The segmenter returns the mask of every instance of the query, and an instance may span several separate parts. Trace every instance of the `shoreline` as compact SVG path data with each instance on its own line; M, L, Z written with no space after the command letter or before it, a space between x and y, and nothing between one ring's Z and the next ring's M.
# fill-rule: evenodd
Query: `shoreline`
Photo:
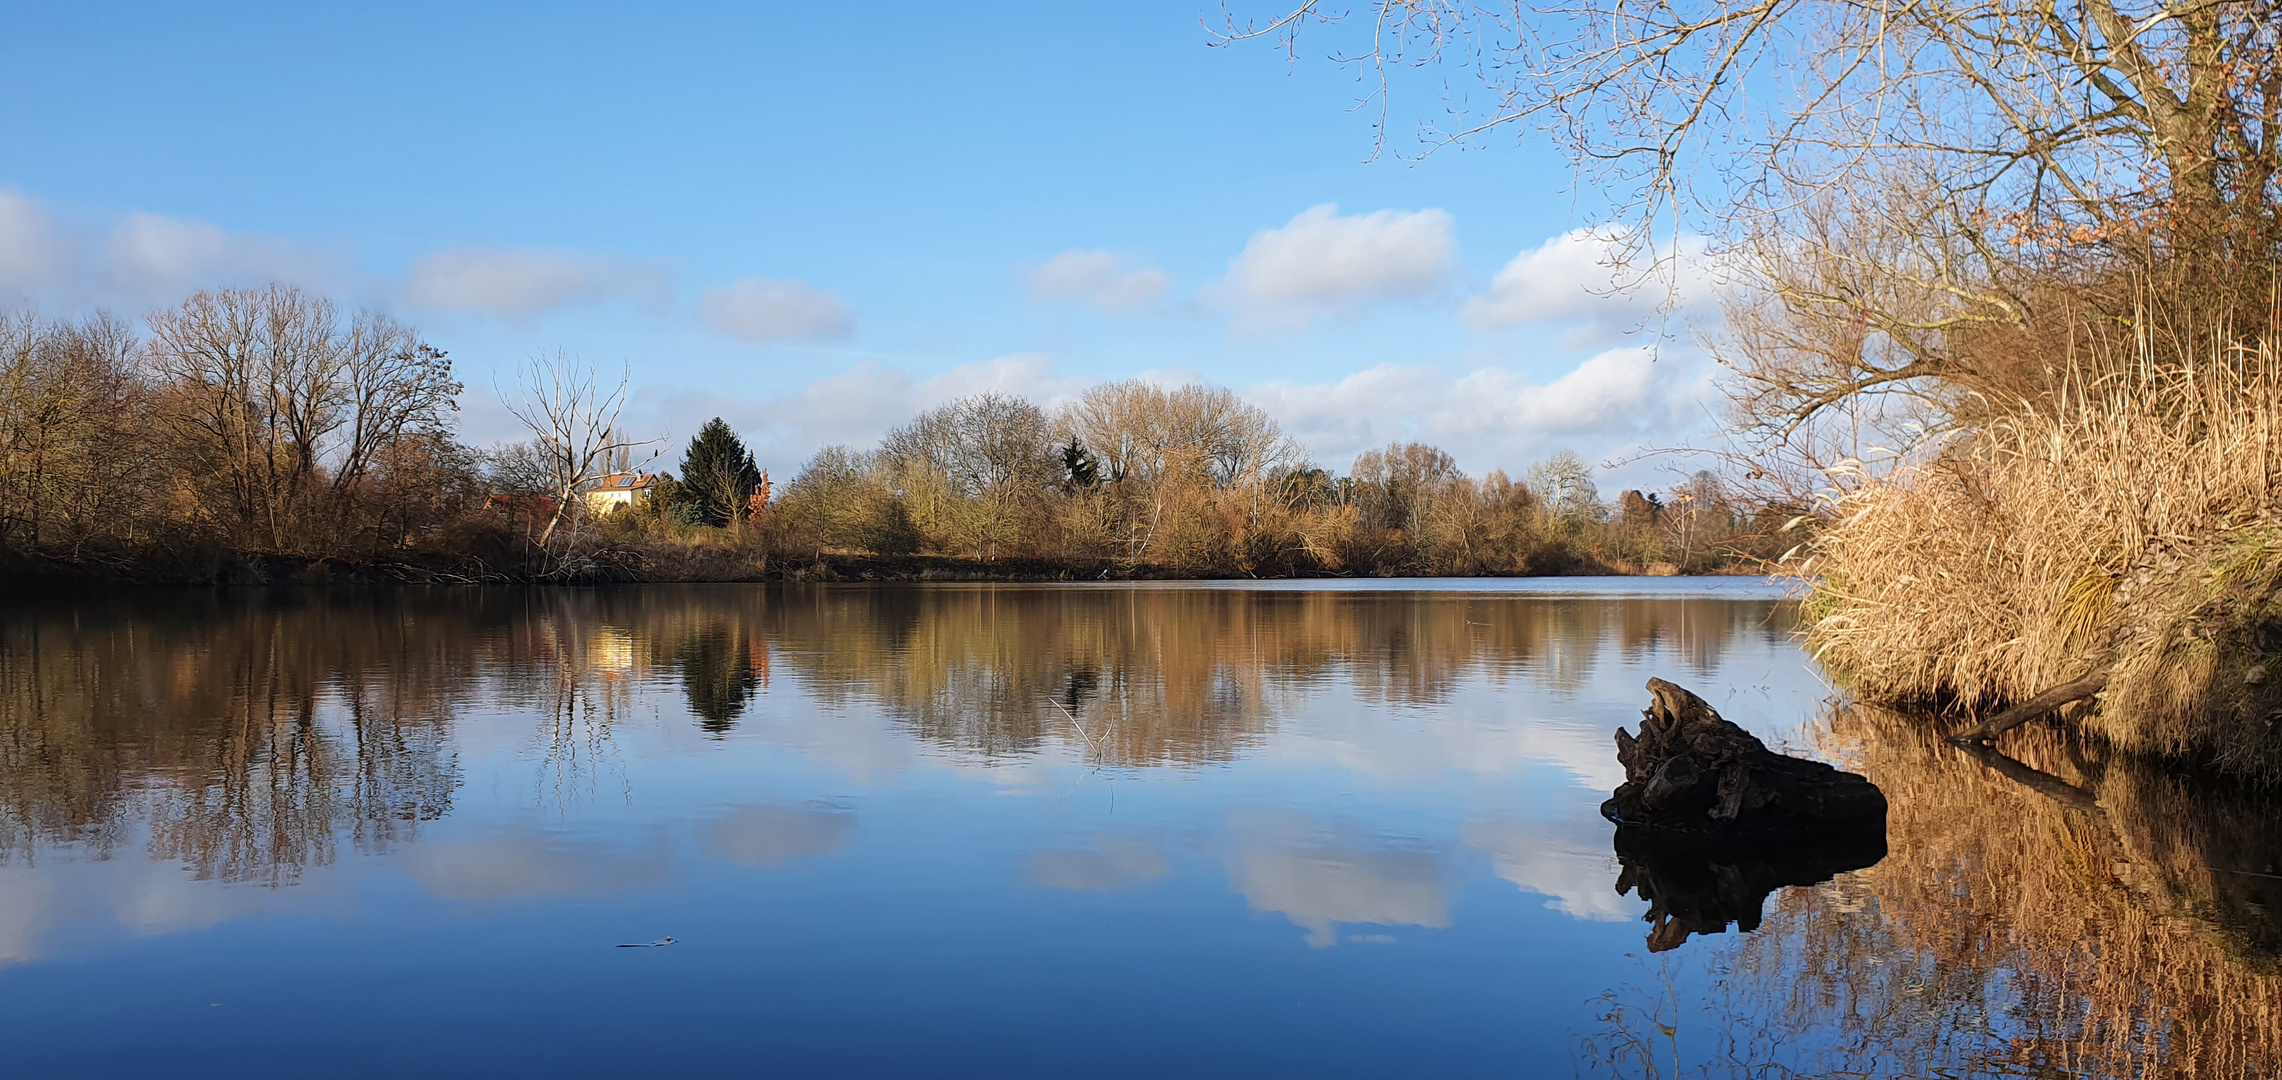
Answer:
M1652 579L1703 577L1756 578L1764 575L1738 566L1696 573L1649 573L1618 566L1590 565L1559 573L1450 575L1358 574L1247 574L1146 565L1073 566L1032 560L988 562L958 556L827 554L804 560L764 560L759 567L724 567L717 573L652 572L630 559L600 561L583 573L554 575L496 571L453 559L352 560L244 553L216 553L181 559L45 559L15 554L0 563L0 578L35 591L52 591L91 587L168 588L267 588L321 586L591 586L624 584L893 583L1105 583L1152 582L1391 581L1437 578L1457 580L1534 580L1600 577Z

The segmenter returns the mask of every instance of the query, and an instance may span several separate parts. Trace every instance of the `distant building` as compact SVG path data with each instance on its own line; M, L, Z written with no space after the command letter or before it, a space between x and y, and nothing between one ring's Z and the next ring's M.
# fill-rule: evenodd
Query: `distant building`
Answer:
M599 478L581 494L588 511L598 516L606 515L649 498L655 479L655 475L644 473L612 473Z

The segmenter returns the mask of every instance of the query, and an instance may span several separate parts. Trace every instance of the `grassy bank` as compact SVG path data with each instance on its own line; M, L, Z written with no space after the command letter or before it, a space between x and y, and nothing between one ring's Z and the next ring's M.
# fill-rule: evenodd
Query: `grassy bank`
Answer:
M2275 498L2282 471L2282 381L2270 350L2230 351L2164 365L2108 365L2109 374L2072 381L2051 397L1997 413L1932 459L1911 464L1845 494L1799 569L1815 578L1808 636L1813 652L1867 700L1982 713L2091 672L2108 672L2106 691L2068 714L2082 728L2133 752L2206 761L2229 772L2282 779L2282 602L2282 509Z

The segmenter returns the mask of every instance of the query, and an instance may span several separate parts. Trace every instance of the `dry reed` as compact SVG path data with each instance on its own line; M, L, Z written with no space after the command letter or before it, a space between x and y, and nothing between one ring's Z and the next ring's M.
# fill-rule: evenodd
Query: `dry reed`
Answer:
M2263 674L2269 625L2282 626L2282 611L2271 603L2282 569L2282 521L2276 503L2282 380L2270 343L2210 349L2192 362L2158 363L2142 340L2128 345L2121 362L2075 361L2055 393L2000 409L1936 453L1863 481L1836 500L1832 523L1814 539L1796 572L1815 583L1806 632L1814 654L1868 700L1981 709L2022 698L2098 667L2113 670L2108 690L2084 719L2091 730L2132 750L2207 759L2233 771L2274 776L2282 765L2282 742L2274 731L2272 689Z

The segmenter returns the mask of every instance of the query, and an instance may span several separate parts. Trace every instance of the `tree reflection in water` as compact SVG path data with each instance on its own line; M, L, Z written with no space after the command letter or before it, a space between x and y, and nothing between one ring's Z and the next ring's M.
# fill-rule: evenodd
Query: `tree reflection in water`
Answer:
M623 777L611 736L644 681L669 673L701 731L726 736L771 684L772 663L799 680L803 695L824 705L882 707L925 746L986 761L1074 745L1096 765L1130 768L1225 763L1261 741L1307 694L1344 680L1372 702L1438 705L1471 673L1528 680L1570 694L1604 661L1675 646L1689 670L1710 671L1737 636L1780 637L1752 605L1672 599L1509 599L1446 593L1241 592L1203 589L657 588L619 590L405 590L380 594L138 593L44 601L0 614L0 859L29 858L39 846L64 844L101 856L134 841L207 877L282 884L350 849L383 851L449 811L460 776L453 739L456 716L472 703L503 704L535 721L538 802L566 806Z
M404 618L376 619L368 608L202 597L136 598L134 603L94 600L0 618L0 860L30 857L42 845L76 844L103 857L140 832L153 857L180 861L199 877L280 885L296 881L306 866L333 861L342 843L373 852L416 838L419 823L447 814L459 777L452 736L455 705L473 652L464 620L449 612L404 612Z
M1671 677L1704 679L1739 642L1783 646L1765 605L1659 599L1501 598L1461 593L1253 592L1201 589L719 588L405 591L357 598L177 593L56 601L0 612L0 862L29 863L58 848L93 859L141 851L206 878L284 886L333 858L418 842L423 824L453 813L461 782L460 743L480 723L507 723L539 766L530 803L564 809L629 783L616 743L629 716L657 707L666 728L723 740L784 737L802 711L767 708L769 693L879 714L896 745L965 766L1051 754L1119 770L1194 769L1238 760L1281 737L1316 764L1375 769L1443 723L1469 731L1424 776L1548 736L1555 723L1473 716L1461 689L1517 684L1541 702L1576 698L1615 663L1652 658ZM1917 723L1857 709L1824 718L1822 753L1878 782L1890 800L1886 859L1813 888L1779 889L1756 933L1697 939L1656 958L1644 986L1708 960L1715 968L1708 999L1675 989L1614 993L1581 1053L1598 1070L1670 1076L1673 1052L1697 1075L1906 1074L1977 1072L2239 1076L2282 1072L2277 804L2031 731L2007 736L2008 761L1978 760L1924 735ZM1493 871L1528 886L1548 852L1590 869L1608 837L1481 820L1447 837L1300 821L1232 826L1223 884L1257 912L1280 912L1324 945L1347 923L1455 934L1489 915L1462 894L1464 844L1492 853ZM856 803L739 799L708 820L697 848L730 865L776 868L826 858L856 838ZM1088 895L1180 880L1179 849L1154 836L1114 832L1052 840L1015 873L1031 885ZM1326 690L1401 709L1421 726L1393 733L1382 711L1315 710ZM1563 900L1564 910L1605 915L1606 894ZM665 876L665 846L626 865ZM558 867L565 889L587 879Z
M1681 1008L1660 965L1643 984L1607 997L1602 1031L1581 1043L1581 1059L1597 1070L1634 1076L1899 1075L2282 1076L2282 910L2275 905L2282 848L2275 796L2110 755L2096 746L2046 731L2009 735L2004 758L1962 751L1926 734L1922 721L1850 708L1828 717L1826 748L1889 794L1888 858L1820 889L1783 891L1757 933L1728 943L1700 1015Z
M715 622L696 628L683 636L674 648L674 661L682 680L690 709L707 732L718 736L727 732L763 687L767 678L766 655L742 623Z
M1691 669L1711 671L1736 637L1780 638L1785 630L1750 605L1667 599L1540 598L1524 602L1457 593L1274 592L1197 589L1045 589L937 588L790 592L763 616L779 664L802 679L803 692L828 704L871 703L886 707L927 743L982 761L1031 754L1058 742L1079 745L1098 763L1116 767L1197 766L1230 760L1262 741L1310 693L1341 683L1373 702L1415 706L1440 705L1468 677L1523 680L1573 694L1602 662L1677 644Z

